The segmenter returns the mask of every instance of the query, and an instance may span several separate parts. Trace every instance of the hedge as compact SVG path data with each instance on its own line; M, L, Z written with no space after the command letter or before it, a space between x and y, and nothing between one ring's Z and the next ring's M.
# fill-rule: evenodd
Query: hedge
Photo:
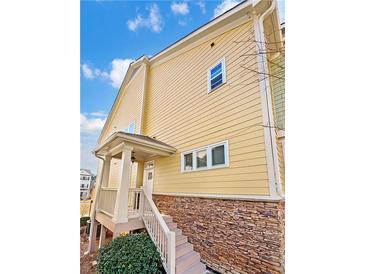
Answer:
M146 233L128 235L116 238L109 244L100 249L97 258L97 272L101 274L156 274L165 273L161 261L160 256L154 244L150 238Z

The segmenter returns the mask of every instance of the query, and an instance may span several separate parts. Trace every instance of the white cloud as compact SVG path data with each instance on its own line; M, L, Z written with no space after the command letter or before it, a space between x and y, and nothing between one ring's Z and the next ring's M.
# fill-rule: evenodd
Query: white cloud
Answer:
M206 13L206 9L205 2L204 0L200 0L197 2L196 3L199 7L200 8L202 13L204 14Z
M127 22L128 28L132 31L136 31L140 28L146 28L150 29L154 32L159 32L162 30L163 26L163 20L159 10L158 6L155 2L154 4L148 8L147 9L149 13L148 17L145 18L140 15L136 15L138 16L133 20L128 20Z
M95 112L91 112L90 115L96 117L105 117L108 115L102 111L97 111Z
M94 77L93 71L90 68L87 64L83 64L82 67L82 69L84 77L88 78L89 79L93 79Z
M95 69L94 72L95 76L105 78L107 79L109 76L109 74L107 72L103 71L102 71L99 69Z
M179 14L181 15L185 15L189 13L189 8L187 3L186 2L178 3L174 2L171 4L171 8L172 12L176 15Z
M241 0L223 0L214 10L214 14L213 18L214 18L222 14L233 7L241 2Z
M88 118L86 115L80 114L80 129L81 133L92 134L99 134L103 127L106 120L106 117L105 119L97 118Z
M128 20L127 24L129 29L132 31L135 31L144 24L144 20L146 19L141 19L143 18L139 15L133 20Z
M129 65L133 60L129 59L114 59L112 62L112 69L109 74L110 79L112 82L113 87L118 88L119 88L123 80L128 69Z
M131 59L113 59L111 63L111 69L109 72L100 70L99 68L91 69L87 64L83 64L82 67L84 75L87 79L93 79L96 77L109 80L113 87L118 88L119 88L123 80L128 69L129 65L133 60Z

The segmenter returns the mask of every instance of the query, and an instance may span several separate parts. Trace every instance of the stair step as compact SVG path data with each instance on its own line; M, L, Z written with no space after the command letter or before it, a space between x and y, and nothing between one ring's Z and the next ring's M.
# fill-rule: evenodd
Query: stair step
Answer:
M182 274L204 274L206 270L206 269L205 265L200 262L195 264L192 267L181 273Z
M168 215L162 215L162 216L166 223L171 222L173 221L172 217Z
M194 265L200 262L200 254L194 251L192 251L176 259L176 274L178 274L182 273Z
M184 243L188 241L187 238L187 236L183 235L178 235L180 236L176 236L176 241L175 239L176 246L177 246Z
M176 237L182 235L182 230L177 228L174 228L170 230L175 232L175 235Z
M177 224L173 222L168 222L170 223L167 223L168 228L171 230L173 228L177 228Z
M193 245L187 242L178 246L176 246L176 258L177 258L186 254L190 252L191 251L193 251Z

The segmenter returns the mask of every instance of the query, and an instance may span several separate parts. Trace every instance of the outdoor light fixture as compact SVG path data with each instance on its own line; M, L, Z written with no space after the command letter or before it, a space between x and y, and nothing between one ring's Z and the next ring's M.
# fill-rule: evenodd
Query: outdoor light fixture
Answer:
M134 155L134 151L133 150L131 158L131 162L134 163L136 159Z

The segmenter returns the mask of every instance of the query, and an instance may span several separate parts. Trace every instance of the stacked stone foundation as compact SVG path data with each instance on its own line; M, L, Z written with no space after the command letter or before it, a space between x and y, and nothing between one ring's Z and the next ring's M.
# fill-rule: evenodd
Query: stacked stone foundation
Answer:
M195 250L200 253L203 262L212 269L220 273L230 273L234 274L243 273L284 273L284 250L285 202L229 200L158 195L152 195L157 206L162 213L173 217L178 226L188 238L189 242L193 244Z

